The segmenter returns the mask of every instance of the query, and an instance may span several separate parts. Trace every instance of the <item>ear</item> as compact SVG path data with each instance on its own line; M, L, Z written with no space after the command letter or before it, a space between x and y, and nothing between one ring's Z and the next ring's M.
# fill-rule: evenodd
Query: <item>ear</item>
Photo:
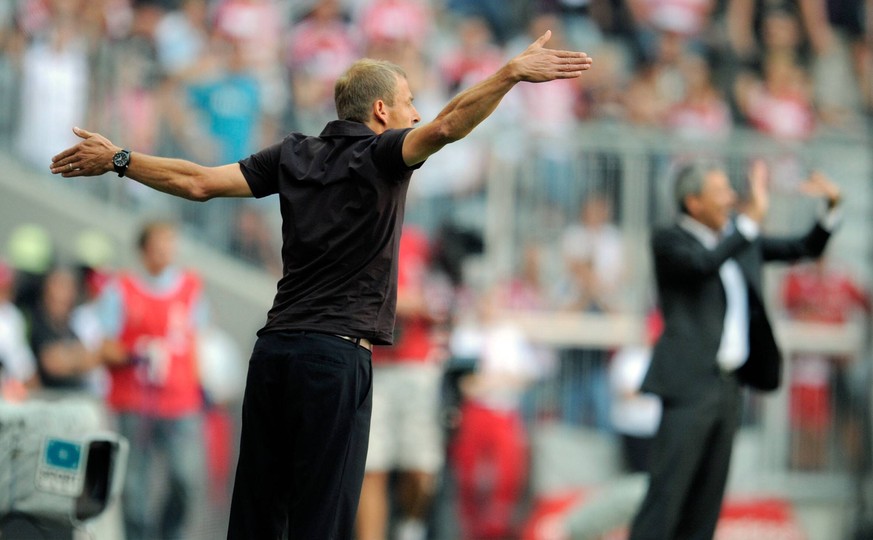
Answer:
M373 116L373 120L378 124L383 126L387 126L388 118L388 113L387 106L383 100L377 99L373 104L372 110Z
M684 206L688 214L692 217L696 217L698 213L699 207L699 198L692 194L688 194L690 195L686 195L683 201Z

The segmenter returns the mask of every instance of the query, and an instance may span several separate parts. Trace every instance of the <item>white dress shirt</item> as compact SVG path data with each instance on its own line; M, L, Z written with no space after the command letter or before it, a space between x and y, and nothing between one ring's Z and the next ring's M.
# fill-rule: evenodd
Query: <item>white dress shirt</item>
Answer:
M727 372L734 371L746 362L749 352L749 312L747 283L737 262L730 257L721 264L719 271L726 298L726 306L724 326L716 359L721 369ZM720 234L687 215L683 215L678 223L696 238L706 248L713 251L718 244L720 236L732 233L733 223L729 222ZM756 238L760 232L756 222L741 213L736 220L736 230L750 241Z

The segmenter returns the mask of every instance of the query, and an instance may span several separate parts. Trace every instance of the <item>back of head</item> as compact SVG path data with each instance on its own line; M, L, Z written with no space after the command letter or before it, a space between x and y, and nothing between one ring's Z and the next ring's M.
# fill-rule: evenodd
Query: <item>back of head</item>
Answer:
M380 99L390 106L394 104L394 100L398 77L406 78L405 72L397 65L384 60L362 59L357 61L336 81L334 95L338 119L364 123L370 120L372 103Z
M709 173L721 169L720 164L713 160L698 159L684 165L677 172L674 184L674 197L679 211L683 213L688 213L685 203L686 197L690 195L699 195L702 191Z

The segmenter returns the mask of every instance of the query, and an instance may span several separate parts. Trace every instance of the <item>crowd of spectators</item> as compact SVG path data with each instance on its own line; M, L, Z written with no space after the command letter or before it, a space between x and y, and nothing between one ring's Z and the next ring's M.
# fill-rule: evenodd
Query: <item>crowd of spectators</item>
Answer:
M233 162L295 130L311 134L333 117L333 82L351 61L364 55L392 60L407 70L418 108L426 120L451 95L479 80L545 29L554 31L550 46L585 49L598 63L591 77L559 82L534 92L520 85L482 131L423 170L414 183L412 196L451 204L483 191L485 162L496 141L510 131L537 148L537 176L561 186L574 181L569 142L579 124L605 122L662 130L679 137L722 140L739 126L785 140L806 140L822 133L862 134L865 114L873 110L873 48L869 1L819 2L812 0L636 0L628 2L600 0L13 0L0 6L0 129L8 146L26 163L42 171L55 152L72 144L71 125L87 126L136 151L189 158L209 165ZM244 258L275 271L275 237L263 232L275 228L275 212L262 206L227 201L178 212L216 244L239 251ZM114 199L144 209L165 208L168 203L155 194L126 183ZM446 216L436 214L430 222L431 228ZM558 191L555 200L568 200Z
M414 208L433 247L430 272L453 285L451 294L429 299L452 314L443 330L447 373L459 372L455 410L464 421L455 425L445 405L448 467L458 471L461 525L470 535L510 534L527 479L528 451L523 420L552 416L571 424L609 432L615 428L608 370L612 351L586 349L548 350L526 342L516 329L493 323L494 310L550 310L581 313L611 313L619 310L629 268L615 214L615 193L580 188L569 196L566 187L580 182L569 143L577 126L589 123L619 124L662 132L681 139L722 141L741 128L781 140L802 142L823 134L858 135L873 110L873 34L870 0L822 3L810 0L214 0L14 0L0 5L0 142L35 170L46 170L52 155L74 143L71 125L101 132L134 151L181 157L216 165L236 161L294 131L315 133L334 116L333 81L355 59L366 55L395 61L406 70L419 112L428 120L452 94L480 80L547 28L554 32L550 46L584 49L596 60L591 76L539 86L535 93L520 85L481 130L437 155L413 177L410 198L430 202ZM43 274L44 294L29 285L28 268L17 265L14 290L12 269L0 265L0 329L28 337L31 341L0 343L0 356L6 355L5 396L22 395L38 382L104 393L106 381L95 366L85 318L72 309L85 310L102 285L99 273L88 273L80 291L68 270ZM580 219L564 224L556 255L535 242L522 248L514 276L488 287L464 282L463 259L481 249L481 241L445 224L449 208L483 196L488 156L506 136L536 148L535 173L549 203ZM232 253L278 276L278 209L262 202L214 201L193 207L121 180L113 200L141 211L178 209L178 217ZM562 381L546 401L528 401L541 393L544 381ZM77 335L75 350L45 345L48 340L69 337ZM495 510L483 518L473 506L483 496ZM486 479L477 476L482 459L496 463ZM75 368L56 368L60 354L75 358Z

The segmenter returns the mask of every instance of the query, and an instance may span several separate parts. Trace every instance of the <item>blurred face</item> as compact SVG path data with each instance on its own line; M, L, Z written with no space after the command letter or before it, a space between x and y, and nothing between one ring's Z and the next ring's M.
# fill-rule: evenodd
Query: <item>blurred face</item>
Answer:
M609 203L597 197L586 202L582 211L582 222L587 226L593 228L597 228L609 222L611 215L611 211Z
M686 196L685 203L689 213L696 220L717 232L721 231L727 223L731 213L736 203L737 197L735 192L731 186L727 175L722 171L712 171L707 174L702 190L699 194Z
M151 232L148 239L143 247L142 252L143 263L147 271L153 275L157 275L173 263L176 255L177 236L174 230L169 228L158 228Z
M396 90L394 98L394 104L390 106L386 105L388 116L387 129L402 129L412 127L421 120L420 116L413 103L413 97L407 80L403 77L398 77Z
M77 284L74 275L67 271L59 270L51 273L47 278L44 285L43 294L43 303L48 314L54 318L61 319L65 318L72 310L75 305L78 294Z

